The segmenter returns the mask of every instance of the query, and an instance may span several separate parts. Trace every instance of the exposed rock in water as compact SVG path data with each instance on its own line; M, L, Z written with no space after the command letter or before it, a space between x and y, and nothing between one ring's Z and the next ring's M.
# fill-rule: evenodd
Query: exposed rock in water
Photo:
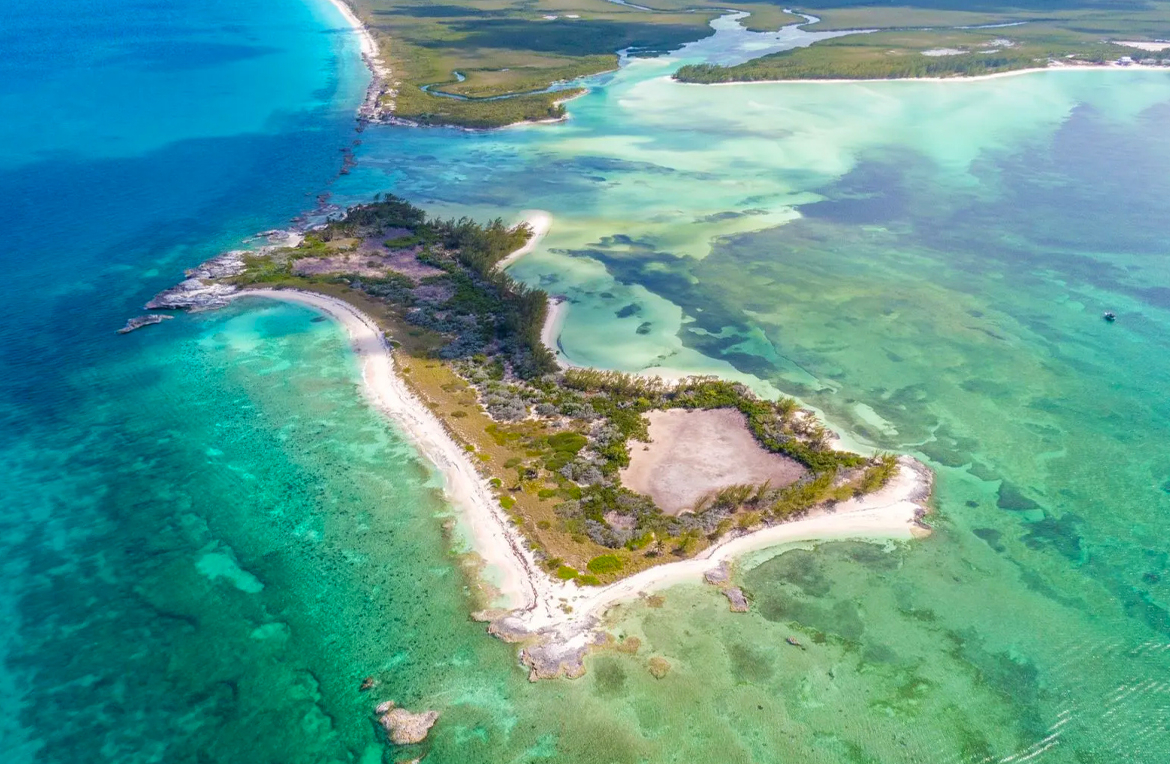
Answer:
M730 604L730 610L733 612L748 612L749 608L749 604L742 590L737 587L728 587L722 591L728 599Z
M229 278L240 274L245 270L244 256L250 253L243 250L235 250L220 255L209 260L197 267L186 272L188 278L179 284L156 295L145 307L149 310L189 310L194 311L214 309L226 306L230 301L231 296L238 291L236 287L228 284L216 283L207 284L205 280Z
M503 613L504 617L500 617L490 622L488 628L488 633L505 642L514 643L526 641L534 636L523 625ZM499 611L482 611L472 615L476 620L481 620L492 612L499 614Z
M661 679L667 675L671 668L671 664L666 659L659 656L654 656L648 660L648 671L657 679Z
M151 314L130 318L124 326L116 332L120 334L125 334L146 326L160 323L175 318L171 315Z
M401 745L408 745L418 743L424 740L439 717L439 712L434 710L417 713L412 713L403 708L396 707L393 701L387 701L377 706L375 710L380 722L394 744Z
M727 562L723 562L717 567L707 571L704 575L706 582L713 585L722 585L730 582L730 570Z
M584 623L568 624L530 632L511 618L505 617L492 622L488 629L489 633L507 642L523 642L527 643L520 653L521 663L530 668L529 681L562 677L573 679L582 676L585 672L583 660L590 650L607 644L609 637L605 632L595 630L596 620L590 619Z
M554 639L525 647L520 654L521 662L530 668L529 680L534 682L540 679L550 679L563 676L570 679L578 678L585 674L584 658L591 648L604 642L604 635L581 635L583 639L577 639L564 644Z

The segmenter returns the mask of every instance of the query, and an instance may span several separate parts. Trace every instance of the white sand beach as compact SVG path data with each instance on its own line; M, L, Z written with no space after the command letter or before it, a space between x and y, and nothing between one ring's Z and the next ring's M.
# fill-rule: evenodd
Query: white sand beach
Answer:
M658 566L604 587L582 587L556 580L543 571L460 445L454 441L434 414L418 400L395 371L391 348L373 319L340 299L304 291L257 289L238 292L237 298L258 297L284 301L311 307L338 321L347 331L361 367L365 391L373 404L400 425L422 454L442 471L448 497L460 509L471 533L473 548L500 577L499 586L504 608L514 610L513 620L532 630L578 624L584 628L591 617L600 616L611 604L680 582L701 580L703 573L740 554L786 543L846 538L909 539L926 533L915 523L930 492L930 472L905 456L894 480L880 492L837 505L832 511L821 511L801 520L774 526L723 541L691 559Z
M1170 72L1169 67L1137 64L1121 64L1112 62L1103 64L1078 64L1054 63L1048 66L1014 70L974 76L878 78L864 79L790 79L743 81L711 83L692 83L675 81L668 76L662 79L669 79L679 85L699 87L711 87L790 84L795 85L871 84L880 83L970 83L1046 72L1141 71L1153 71Z
M388 75L389 71L381 60L379 48L372 34L356 15L346 2L342 0L328 0L345 19L359 36L361 54L373 70L375 64L380 68L373 71L375 75L384 77Z
M373 319L341 299L299 290L248 289L233 296L272 299L308 306L338 321L347 332L360 364L365 393L375 406L399 424L413 443L442 473L448 498L459 510L470 533L472 549L489 567L500 596L499 607L509 612L507 620L512 632L541 632L566 646L583 645L600 617L611 605L679 582L700 582L704 573L746 553L787 544L832 539L908 539L928 533L918 522L931 491L931 472L910 457L901 457L895 478L881 491L816 512L803 519L729 537L691 559L660 565L604 587L582 587L555 579L541 568L523 538L509 521L485 479L480 475L462 447L453 439L439 419L416 397L396 371L390 344ZM553 305L542 335L546 342L555 339L564 305ZM528 212L527 222L542 236L553 222L547 212ZM536 246L531 242L508 259L521 257Z
M517 260L533 251L544 238L552 224L552 215L544 210L526 210L521 213L523 223L527 224L531 229L533 234L525 245L510 254L499 262L496 267L501 270L505 269Z

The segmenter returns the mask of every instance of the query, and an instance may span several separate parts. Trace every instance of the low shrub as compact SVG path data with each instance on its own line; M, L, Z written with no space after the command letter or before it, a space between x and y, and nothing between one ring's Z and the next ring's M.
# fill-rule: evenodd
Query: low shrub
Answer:
M616 572L622 568L623 564L622 560L615 555L601 555L594 558L588 562L587 567L591 573L604 574Z

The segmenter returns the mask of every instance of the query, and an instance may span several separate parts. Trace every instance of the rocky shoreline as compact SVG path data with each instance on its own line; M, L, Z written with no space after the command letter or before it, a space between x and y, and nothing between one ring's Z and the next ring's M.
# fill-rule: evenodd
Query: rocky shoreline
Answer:
M242 274L246 267L244 257L252 253L246 250L233 250L217 256L186 272L186 279L175 286L159 293L144 306L148 310L187 310L193 312L225 307L239 290L235 286L222 283L207 283L206 280L231 278Z

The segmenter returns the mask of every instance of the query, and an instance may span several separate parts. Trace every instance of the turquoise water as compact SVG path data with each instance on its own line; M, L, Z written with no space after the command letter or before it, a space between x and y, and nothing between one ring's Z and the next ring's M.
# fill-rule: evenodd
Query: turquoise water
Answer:
M335 179L364 83L352 40L328 6L252 2L62 7L51 25L23 12L1 30L0 101L5 107L0 199L15 215L1 291L0 454L10 473L0 497L5 582L0 589L0 745L6 761L390 762L426 754L426 762L1160 762L1168 758L1170 460L1166 452L1170 251L1170 74L1061 73L972 83L683 87L662 78L683 59L733 60L766 41L723 31L671 59L635 62L571 105L570 123L489 133L381 128L363 132L358 172ZM581 681L528 684L509 647L466 618L471 605L434 473L361 398L358 374L339 329L306 310L255 301L119 337L112 331L184 267L303 211L325 189L344 202L391 189L445 213L505 214L540 206L556 215L553 234L512 272L572 299L560 346L570 359L612 367L713 370L800 395L861 443L919 454L939 471L935 535L892 549L854 543L791 551L737 572L755 607L739 616L710 588L676 586L660 608L633 602L614 613L611 630L643 640L638 654L600 653ZM443 713L426 745L388 750L368 711L383 698ZM655 680L645 668L650 655L668 659L671 673Z
M354 198L383 186L436 207L508 215L528 206L551 210L555 226L539 251L513 267L512 274L571 299L559 346L571 361L627 370L684 369L732 374L801 396L860 444L909 452L927 460L939 472L935 536L887 554L851 544L780 556L740 574L757 607L746 618L727 613L716 595L691 586L672 591L663 610L633 606L615 623L679 666L654 689L630 686L646 658L599 658L597 665L626 679L611 701L629 728L689 757L750 761L1163 761L1170 753L1170 592L1167 588L1170 482L1167 338L1170 320L1170 145L1162 128L1170 114L1170 73L1066 72L960 83L797 84L704 88L675 84L664 77L677 62L702 55L702 43L670 60L636 62L572 104L567 124L484 135L386 130L370 135L362 172L342 185ZM790 634L813 646L801 653L783 643ZM1107 308L1120 316L1112 326L1099 318Z
M393 661L411 632L388 611L384 591L439 583L434 604L446 635L465 607L434 513L442 513L431 474L358 396L356 373L338 329L301 311L274 309L177 318L160 331L118 336L113 331L185 268L259 230L282 224L312 204L337 174L366 81L353 39L330 6L281 1L51 4L5 9L0 38L0 203L8 214L0 292L0 454L7 471L0 494L0 543L5 567L0 596L0 759L7 761L346 761L379 749L354 683ZM404 571L391 564L400 559L433 559L441 566ZM427 644L451 660L441 638Z

